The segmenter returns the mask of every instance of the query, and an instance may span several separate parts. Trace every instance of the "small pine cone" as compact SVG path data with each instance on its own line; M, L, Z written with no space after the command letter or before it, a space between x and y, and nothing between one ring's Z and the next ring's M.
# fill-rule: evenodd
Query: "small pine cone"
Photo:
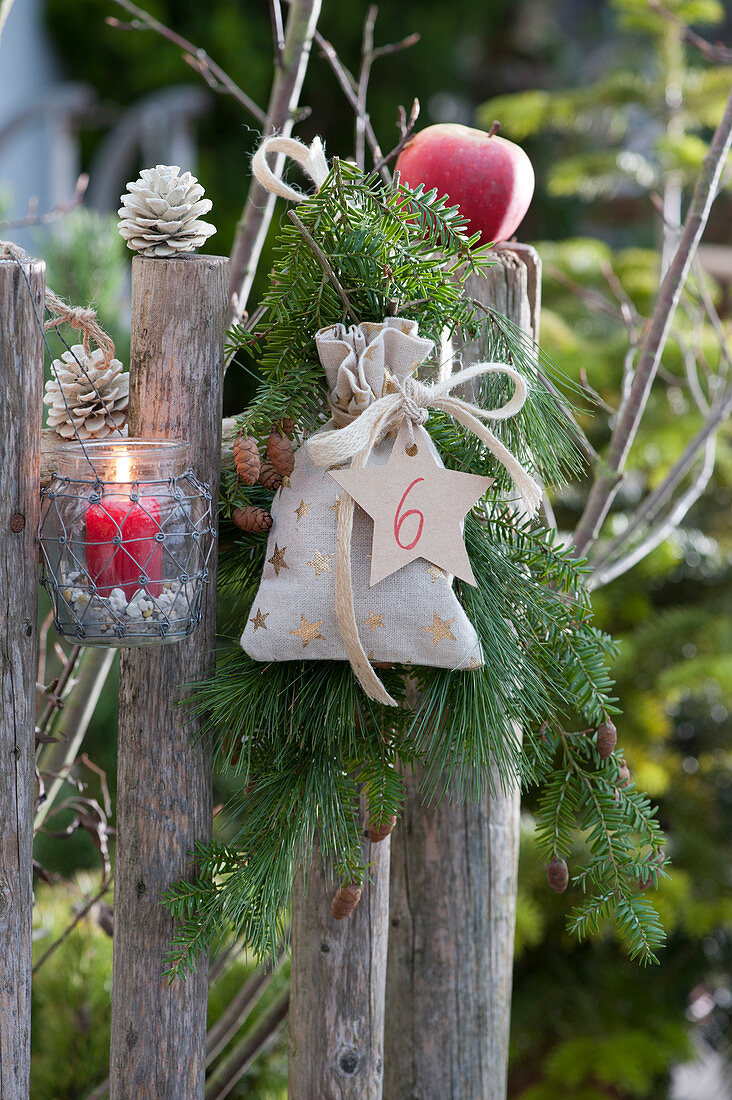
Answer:
M106 364L103 351L99 348L87 355L83 345L78 344L63 352L61 359L53 360L53 377L46 382L43 403L49 406L48 427L66 439L103 440L126 424L129 395L129 374L123 371L122 363L114 357Z
M268 490L275 492L281 487L283 479L283 475L276 470L270 461L266 461L261 464L259 476L260 483Z
M288 476L293 472L295 463L291 440L274 428L268 439L267 448L270 462L276 471L283 477Z
M397 820L395 815L390 815L383 820L381 825L370 823L367 826L367 832L369 840L373 843L381 842L389 836L395 825Z
M192 251L201 246L216 230L213 225L200 219L199 215L207 213L212 207L211 200L204 198L204 189L190 172L181 173L178 165L158 165L154 168L142 170L138 180L128 183L126 192L121 198L122 205L118 212L120 219L118 226L120 234L127 242L127 247L146 256L168 257Z
M231 514L232 522L243 531L253 533L262 533L267 531L272 527L273 521L271 514L264 509L256 506L247 506L242 508L233 508Z
M599 754L602 760L607 760L617 745L617 730L611 719L601 723L597 730L596 745Z
M339 889L334 898L331 907L332 914L335 920L339 920L343 919L351 914L360 900L362 891L360 887L354 884L350 884L344 886Z
M282 430L286 435L291 436L295 428L296 423L294 419L290 417L286 417L281 420L280 425Z
M562 858L555 857L546 865L546 874L548 883L553 890L558 893L563 893L567 888L569 881L569 876L568 867L566 861Z
M630 782L630 771L625 760L622 760L619 765L617 785L624 788L628 786Z
M254 485L259 477L261 462L258 447L255 439L251 437L245 437L240 434L235 438L233 446L234 461L239 478L247 485Z

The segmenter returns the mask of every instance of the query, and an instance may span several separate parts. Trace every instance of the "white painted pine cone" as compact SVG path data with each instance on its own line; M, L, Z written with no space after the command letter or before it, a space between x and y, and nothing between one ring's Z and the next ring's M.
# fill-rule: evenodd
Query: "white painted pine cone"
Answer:
M130 249L146 256L168 257L192 251L201 246L217 230L209 223L198 218L212 209L212 202L204 197L204 189L189 171L181 175L179 166L158 165L154 168L143 170L138 181L127 183L128 190L121 198L119 231Z
M44 403L49 406L48 426L66 439L80 438L84 441L91 439L103 439L126 424L129 395L129 374L123 371L123 364L118 360L113 358L105 368L103 350L97 349L87 357L82 344L76 344L53 363L54 375L45 385Z

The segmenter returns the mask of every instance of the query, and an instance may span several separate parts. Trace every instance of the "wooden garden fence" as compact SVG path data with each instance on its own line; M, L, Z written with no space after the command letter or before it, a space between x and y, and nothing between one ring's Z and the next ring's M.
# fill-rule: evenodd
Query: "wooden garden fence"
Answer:
M290 1100L402 1100L411 1095L437 1100L501 1100L505 1096L518 845L518 792L514 790L472 805L421 806L415 777L409 777L407 812L389 841L367 846L373 879L352 919L335 923L330 914L331 886L314 867L307 895L298 886L293 905L293 954L290 1017ZM193 842L211 835L211 757L190 715L178 705L183 685L199 678L211 667L215 648L215 566L213 562L200 626L191 637L173 646L124 651L121 662L115 876L114 959L109 1094L113 1100L203 1100L205 1087L207 974L206 960L189 980L169 982L162 969L174 926L158 899L162 890L189 872ZM36 260L0 259L0 476L4 481L0 504L0 686L0 1100L29 1100L30 1004L38 557L36 542L41 472L44 265ZM189 440L191 465L201 479L217 486L221 457L224 326L228 302L228 261L218 256L133 260L130 435ZM469 283L468 290L536 337L539 299L539 265L533 249L502 249L486 280Z

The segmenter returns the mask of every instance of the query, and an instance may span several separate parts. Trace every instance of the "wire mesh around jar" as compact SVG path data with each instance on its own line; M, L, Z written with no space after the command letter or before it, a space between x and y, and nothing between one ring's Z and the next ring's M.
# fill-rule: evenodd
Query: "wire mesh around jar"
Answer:
M211 492L190 470L174 478L119 483L56 477L42 495L39 538L42 554L42 582L51 597L57 631L86 645L129 646L165 644L189 635L201 619L201 601L216 533L213 522Z

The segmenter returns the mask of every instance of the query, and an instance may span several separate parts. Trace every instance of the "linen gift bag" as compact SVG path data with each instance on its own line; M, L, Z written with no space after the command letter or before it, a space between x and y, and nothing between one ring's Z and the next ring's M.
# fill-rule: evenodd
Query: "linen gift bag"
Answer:
M313 463L307 443L297 450L294 471L276 495L272 508L273 519L262 580L240 643L249 656L258 661L351 660L341 633L336 610L336 559L339 513L346 495L328 470ZM353 607L360 642L369 662L471 669L480 667L482 658L478 637L452 589L452 578L432 563L421 557L369 587L373 520L356 505L353 520L350 552ZM432 342L420 337L415 321L391 317L379 323L363 323L355 327L335 326L319 331L315 341L329 387L332 418L322 432L349 425L385 394L396 392L433 350ZM394 444L393 431L375 444L367 465L386 464ZM427 433L423 435L439 465L443 466ZM308 443L318 442L319 432Z

